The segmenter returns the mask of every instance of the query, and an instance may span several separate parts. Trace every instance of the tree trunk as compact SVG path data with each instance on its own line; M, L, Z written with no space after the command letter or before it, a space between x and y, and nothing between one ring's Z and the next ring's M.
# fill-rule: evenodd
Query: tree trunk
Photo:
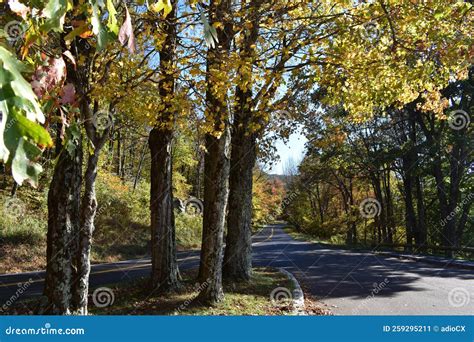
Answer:
M80 222L81 226L78 235L78 246L73 264L74 264L76 271L73 281L72 292L73 299L72 303L73 313L80 315L87 315L88 311L87 307L88 303L89 278L91 266L91 262L90 258L92 242L92 235L95 227L94 222L97 209L97 202L95 188L100 154L109 136L111 128L109 127L105 128L103 132L98 132L93 123L93 113L90 112L89 101L83 101L82 110L85 116L84 125L87 135L92 146L92 154L89 154L85 176L85 181L84 192L82 197ZM97 100L94 105L94 110L99 109ZM114 106L110 105L109 112L112 112Z
M82 138L79 137L75 142L75 148L73 152L64 148L58 157L48 194L48 221L47 244L47 262L44 294L47 298L47 305L41 309L43 314L70 314L72 297L71 290L71 283L74 276L72 264L78 245L78 235L80 228L80 202L82 173Z
M203 233L199 274L199 281L205 285L199 296L199 300L209 304L213 304L219 302L223 299L222 274L223 238L227 205L229 169L230 167L229 157L230 133L227 126L219 139L209 134L206 138L206 145L207 153L205 161L204 198Z
M97 207L97 203L95 189L95 182L97 174L97 168L100 150L96 149L93 154L89 155L87 167L85 175L85 188L81 205L81 227L78 239L79 244L75 258L77 271L73 283L73 309L75 314L83 315L87 315L88 293L89 286L90 262L90 256L92 240L92 234L94 230L94 221Z
M203 303L214 304L223 299L222 276L223 238L228 196L228 186L230 163L229 151L230 147L229 114L227 104L226 89L220 89L220 75L224 72L225 62L228 56L233 33L233 24L225 19L231 17L231 0L210 0L209 9L210 24L217 22L224 23L223 27L217 29L218 43L215 48L209 48L207 58L206 121L212 125L214 132L208 132L205 139L206 151L205 155L203 233L199 274L199 280L206 285L199 295L198 300Z
M241 58L247 62L246 66L239 69L239 79L236 91L237 105L236 103L232 135L232 147L229 186L229 208L227 224L227 234L223 270L225 280L246 281L250 280L252 269L252 249L251 242L252 210L253 170L256 160L256 138L257 132L252 131L252 124L255 120L253 112L252 74L253 70L252 66L255 55L253 47L258 37L258 25L259 17L254 7L258 5L258 1L250 2L242 1L243 11L250 11L252 27L244 32L245 36L240 51Z
M162 101L163 109L157 119L157 125L151 130L149 138L149 146L151 153L151 177L150 200L151 228L152 264L151 282L153 287L163 292L176 290L179 286L179 275L176 252L175 222L173 204L172 181L172 149L173 129L169 128L173 121L175 114L174 110L175 74L176 23L176 9L177 1L172 1L172 9L163 25L166 36L163 48L160 52L160 71L162 78L159 83L159 94Z
M357 235L357 226L353 216L354 201L353 184L353 180L351 177L349 180L349 211L350 215L349 220L350 218L350 224L351 244L357 244L358 240Z
M418 247L422 250L426 250L423 246L427 245L427 230L425 216L425 208L423 196L423 191L420 177L416 175L415 179L416 185L417 213L418 217L417 223L419 236L418 235L419 240L416 242Z
M227 224L227 234L223 270L225 279L237 281L241 280L246 281L250 280L252 267L251 225L252 223L252 197L253 175L253 168L255 164L256 156L255 135L248 132L248 124L249 118L242 118L237 112L232 139L231 168L229 182L229 208ZM244 120L248 121L245 123L241 122ZM251 113L241 113L245 115Z
M406 238L409 251L412 249L413 242L413 238L415 234L416 230L416 219L414 207L413 203L412 188L413 184L411 175L406 172L403 178L404 202L405 206L405 216L406 234Z
M136 174L133 185L133 191L135 191L138 185L140 178L146 151L146 143L144 143L140 154L140 158Z
M384 173L384 188L386 208L386 217L387 235L388 233L387 239L387 243L392 244L393 242L393 233L395 224L394 220L393 209L393 204L391 188L390 175L390 169Z
M151 153L151 185L150 196L152 261L152 274L151 276L152 286L160 291L173 291L179 286L177 261L176 252L175 229L173 205L172 182L172 158L171 154L172 132L155 128L150 132L149 145Z
M325 221L324 216L324 209L323 204L320 187L320 183L318 182L317 181L315 186L316 190L316 195L318 206L318 213L320 218L321 224L322 225L323 225Z
M387 243L388 241L387 219L386 216L386 207L382 190L381 181L381 177L380 172L377 172L372 175L372 183L375 196L377 200L380 204L380 211L376 217L375 216L376 223L378 227L379 237L379 243Z
M121 131L119 128L117 131L117 146L116 165L116 172L117 176L121 177L122 165L122 141Z

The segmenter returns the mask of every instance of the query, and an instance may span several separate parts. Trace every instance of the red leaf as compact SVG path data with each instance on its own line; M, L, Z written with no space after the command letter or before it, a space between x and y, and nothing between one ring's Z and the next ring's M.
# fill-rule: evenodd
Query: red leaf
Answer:
M33 89L36 94L40 97L44 95L44 93L49 92L54 89L57 85L61 84L65 78L66 74L66 65L62 57L58 58L49 58L48 65L38 67L33 76L31 84Z
M73 104L75 101L75 88L73 84L71 83L67 83L61 90L61 96L60 103L63 104Z

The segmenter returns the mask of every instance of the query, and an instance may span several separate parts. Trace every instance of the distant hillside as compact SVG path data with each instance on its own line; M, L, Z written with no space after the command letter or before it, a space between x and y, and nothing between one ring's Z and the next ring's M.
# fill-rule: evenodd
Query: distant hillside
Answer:
M289 176L285 175L273 174L267 174L267 177L271 180L277 179L281 181L285 184L285 187L288 184Z

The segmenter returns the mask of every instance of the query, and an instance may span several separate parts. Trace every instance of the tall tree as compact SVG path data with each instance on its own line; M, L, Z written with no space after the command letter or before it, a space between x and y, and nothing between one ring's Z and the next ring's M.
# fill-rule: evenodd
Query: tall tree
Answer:
M252 267L251 252L252 198L253 170L256 159L256 143L257 133L252 128L255 118L253 105L253 66L256 56L255 46L258 36L260 21L260 9L261 1L242 1L242 12L248 14L243 17L245 24L244 37L239 53L240 58L244 61L237 71L238 75L236 94L236 103L233 122L231 143L232 147L230 168L229 189L229 209L227 221L227 233L223 270L225 279L237 281L250 279Z
M150 199L152 246L152 286L162 291L173 291L179 286L179 274L176 253L176 244L174 214L173 207L172 154L173 126L176 115L176 108L174 96L175 92L176 70L176 42L177 36L176 1L172 1L172 9L162 26L165 39L160 53L160 78L158 89L161 103L155 126L150 132L149 139L149 146L151 154L151 178Z
M206 285L197 298L201 301L213 304L222 300L224 295L222 285L223 238L228 197L228 183L230 163L230 137L227 87L221 79L225 72L231 45L233 33L232 12L232 0L211 0L208 7L210 25L217 24L217 45L209 47L207 55L206 81L207 85L206 94L206 119L210 125L210 131L206 133L205 142L206 152L204 164L204 198L203 233L199 274L199 280Z

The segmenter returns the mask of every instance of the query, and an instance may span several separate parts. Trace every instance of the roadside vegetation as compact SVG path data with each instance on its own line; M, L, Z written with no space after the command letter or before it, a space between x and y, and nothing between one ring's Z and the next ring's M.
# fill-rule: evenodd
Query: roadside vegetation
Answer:
M226 297L223 283L252 283L252 236L263 223L283 219L318 237L348 243L393 244L401 241L413 251L430 244L445 245L447 257L474 239L472 216L473 197L473 49L474 15L471 2L454 0L407 1L287 0L261 1L204 0L68 1L7 0L0 3L2 14L0 25L0 163L3 179L0 197L4 214L0 219L2 273L45 268L43 313L55 315L88 315L90 264L149 256L151 260L150 288L161 293L172 293L180 287L177 250L200 248L198 302L217 307ZM306 150L300 165L287 169L284 179L265 172L277 161L276 142L288 142L295 133L307 139Z
M292 302L290 297L278 302L272 301L271 294L274 289L281 287L293 291L292 284L285 275L274 269L268 268L264 269L255 269L250 282L241 284L224 283L226 295L223 301L216 306L212 307L201 303L196 298L201 288L206 286L206 283L200 284L195 282L196 272L186 272L182 275L183 279L181 287L173 293L161 294L154 293L147 285L146 278L134 283L119 285L113 288L115 299L113 306L105 308L92 308L90 313L102 315L126 315L130 314L137 315L246 315L279 315L290 314L292 309Z
M161 294L150 288L149 279L143 278L117 284L107 284L107 292L100 292L104 287L98 288L95 300L92 293L90 299L91 304L90 315L204 315L225 316L246 315L253 316L294 315L294 310L292 298L294 289L293 284L286 275L273 268L254 268L250 282L242 283L224 283L226 294L224 300L214 307L199 302L197 295L205 284L196 283L196 270L182 272L180 288L171 293ZM33 308L39 307L37 298L15 302L2 314L34 314ZM329 315L330 311L323 305L308 296L305 302L305 309L308 315ZM279 295L275 295L275 290L281 291Z
M97 211L93 245L91 255L91 262L95 264L120 261L150 256L149 199L149 183L141 179L133 190L134 179L128 176L124 178L102 166L99 172L96 191L99 205ZM42 270L46 265L47 203L47 191L48 173L46 172L37 189L23 187L15 191L15 195L11 197L12 181L6 182L0 190L0 260L0 274ZM264 172L256 170L255 175L256 185L254 195L254 233L266 223L272 222L280 213L280 204L284 194L284 184L277 178L271 180ZM186 212L175 211L177 250L200 249L202 234L202 215L191 208ZM182 189L191 188L186 177L180 177L176 185ZM181 199L186 200L190 195L182 190Z

